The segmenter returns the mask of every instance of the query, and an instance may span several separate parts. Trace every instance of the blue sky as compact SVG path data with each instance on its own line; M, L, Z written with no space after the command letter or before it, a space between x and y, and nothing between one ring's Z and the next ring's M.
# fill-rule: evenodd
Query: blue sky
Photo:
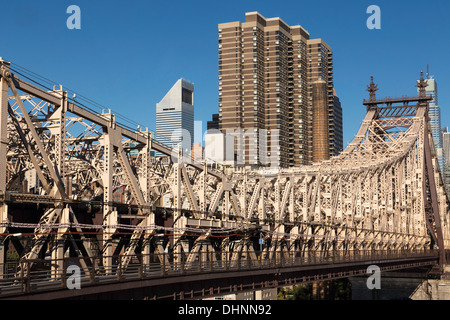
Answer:
M301 25L310 32L311 38L322 38L332 47L334 54L334 78L336 90L342 102L344 117L344 146L352 140L366 113L361 101L367 97L366 87L372 75L380 89L378 96L393 96L412 95L416 93L415 82L428 63L438 85L443 126L450 126L450 69L448 61L450 53L450 2L446 0L420 1L393 0L289 1L242 0L220 1L207 0L173 1L151 1L21 0L10 1L0 0L2 16L2 38L0 42L0 56L82 94L154 131L156 104L180 77L195 83L195 120L204 122L204 128L211 115L218 112L217 53L217 24L225 22L245 20L245 12L257 11L267 18L280 17L290 25ZM81 30L70 30L66 27L67 7L74 4L81 8ZM370 30L366 27L367 7L374 4L381 8L381 30Z

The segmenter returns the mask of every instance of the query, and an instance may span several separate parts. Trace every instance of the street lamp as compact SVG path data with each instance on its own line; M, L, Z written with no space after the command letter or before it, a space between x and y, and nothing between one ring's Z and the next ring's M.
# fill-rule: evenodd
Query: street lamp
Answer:
M8 237L18 237L22 236L22 233L15 233L13 234L8 234L3 241L4 243Z
M21 237L22 235L22 233L15 233L13 234L9 234L3 239L2 244L3 245L5 244L7 239L10 237Z
M3 278L5 274L5 258L6 252L1 252L6 241L9 237L18 237L22 236L22 233L15 233L13 234L9 234L1 241L0 254L0 278Z

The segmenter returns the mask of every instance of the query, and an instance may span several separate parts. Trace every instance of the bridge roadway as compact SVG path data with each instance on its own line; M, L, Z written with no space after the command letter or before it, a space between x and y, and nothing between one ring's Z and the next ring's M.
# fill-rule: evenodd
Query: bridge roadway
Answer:
M166 257L158 257L153 253L150 261L156 261L148 265L144 265L138 261L144 261L142 255L135 255L130 265L122 271L119 265L114 265L109 274L95 270L90 262L82 258L65 258L63 262L65 274L53 274L47 270L50 261L43 260L27 261L21 263L31 263L42 267L13 279L14 271L9 265L10 279L7 273L0 282L0 300L34 300L113 299L137 300L148 299L169 299L173 300L198 299L221 295L301 284L357 276L367 275L367 268L372 265L379 266L382 272L424 267L432 267L438 264L438 251L396 252L376 252L372 251L346 254L340 253L326 257L319 253L309 257L288 257L283 253L277 253L271 260L255 260L243 258L236 260L228 259L225 255L223 260L214 260L201 254L197 261L165 264ZM78 266L79 278L67 268L73 265Z

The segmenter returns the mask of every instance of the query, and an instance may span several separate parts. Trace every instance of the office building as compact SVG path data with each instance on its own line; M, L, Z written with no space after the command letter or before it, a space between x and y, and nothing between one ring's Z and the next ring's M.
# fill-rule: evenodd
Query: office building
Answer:
M279 18L265 18L257 12L246 13L246 22L232 22L219 24L219 115L220 129L223 133L234 134L236 141L243 141L243 147L239 149L239 142L235 143L238 160L242 155L245 159L245 165L260 165L275 164L285 167L309 164L313 161L312 134L313 129L312 120L313 113L312 82L322 80L326 82L325 90L329 129L334 134L333 125L340 118L333 115L335 108L334 97L332 52L330 47L321 39L310 39L309 33L301 26L290 26ZM333 139L328 139L327 149L331 156L336 148Z
M438 105L437 84L436 80L431 77L430 76L427 80L426 94L432 96L433 100L429 104L429 111L430 123L433 137L436 148L442 148L441 129L441 120L440 109Z
M181 150L184 156L189 157L194 137L194 85L180 78L168 92L164 97L156 106L156 140L175 150ZM156 152L157 157L162 155Z
M450 197L450 132L448 131L448 127L446 127L442 129L442 142L443 148L442 148L445 160L442 173L442 177L445 187L448 196Z
M438 160L441 172L444 173L445 159L442 142L442 136L441 129L442 131L441 122L441 116L440 109L438 103L438 92L437 83L435 79L427 73L427 81L426 94L431 95L433 99L429 103L429 109L428 114L430 119L430 123L435 150Z
M212 116L212 120L208 121L207 122L207 130L215 129L218 130L220 129L219 124L219 114L213 114Z

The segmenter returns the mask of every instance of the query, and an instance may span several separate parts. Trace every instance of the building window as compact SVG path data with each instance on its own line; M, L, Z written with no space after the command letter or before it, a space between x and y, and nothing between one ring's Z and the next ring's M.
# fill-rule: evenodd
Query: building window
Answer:
M185 88L183 88L182 91L182 101L184 102L192 105L193 103L193 93L192 91Z

